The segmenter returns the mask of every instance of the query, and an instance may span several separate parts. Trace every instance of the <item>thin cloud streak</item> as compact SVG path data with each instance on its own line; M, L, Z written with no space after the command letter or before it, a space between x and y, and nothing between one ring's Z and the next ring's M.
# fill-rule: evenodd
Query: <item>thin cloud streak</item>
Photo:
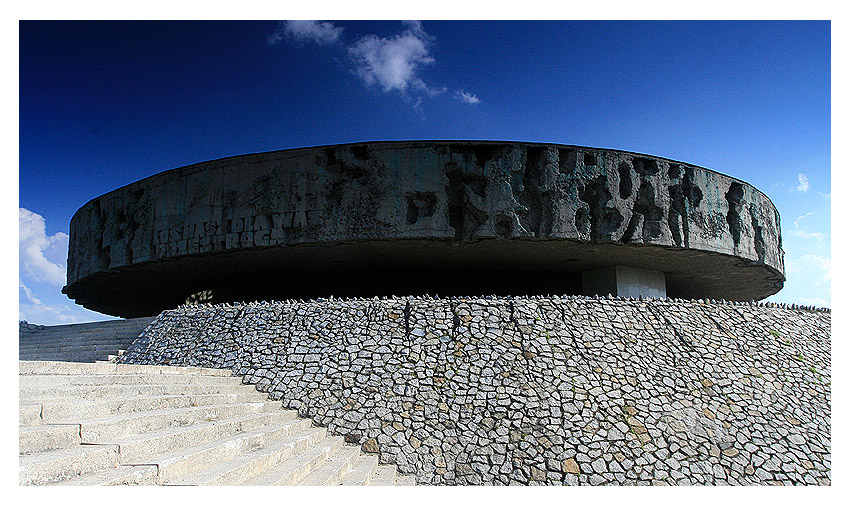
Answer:
M807 232L800 227L800 222L805 218L815 214L812 212L808 212L803 215L796 218L793 223L794 229L787 231L788 235L802 238L807 239L814 239L820 242L825 238L825 234L818 232Z
M475 95L471 93L461 90L457 90L454 97L462 102L474 105L481 102L479 98Z

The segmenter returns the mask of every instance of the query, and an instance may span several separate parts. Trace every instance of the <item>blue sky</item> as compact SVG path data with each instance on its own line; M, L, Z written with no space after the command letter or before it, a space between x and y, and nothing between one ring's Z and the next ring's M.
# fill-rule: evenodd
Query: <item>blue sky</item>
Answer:
M483 139L536 141L631 150L695 164L748 181L771 198L781 213L787 284L774 301L831 306L830 22L544 22L348 21L294 24L262 22L22 22L20 26L19 141L20 319L49 324L106 318L81 308L62 295L69 222L75 211L90 199L128 183L174 167L227 156L296 147L371 140L436 139Z

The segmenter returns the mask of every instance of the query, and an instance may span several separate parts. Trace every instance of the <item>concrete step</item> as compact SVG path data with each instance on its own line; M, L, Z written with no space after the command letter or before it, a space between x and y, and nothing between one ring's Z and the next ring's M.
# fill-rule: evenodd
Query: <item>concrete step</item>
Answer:
M166 428L183 427L200 422L210 422L248 414L269 412L278 410L281 406L280 402L265 401L247 403L180 408L174 408L131 414L122 414L101 418L84 420L80 421L80 437L83 443L111 443L120 438L128 436L136 436Z
M359 447L345 446L342 436L328 437L326 428L312 426L311 421L282 406L226 370L91 363L21 362L19 366L19 446L20 484L97 485L265 485L284 484L337 485L400 484L393 469L380 469L375 455L361 455Z
M220 385L168 385L147 384L143 385L110 385L88 386L67 386L58 388L46 387L19 387L20 402L28 404L33 403L60 400L80 400L128 398L146 396L159 396L178 395L193 396L207 394L215 394L224 392L260 394L255 387L250 385L228 386L225 391Z
M351 471L354 464L361 454L360 447L344 446L336 453L329 456L327 460L308 476L298 484L300 485L309 486L324 486L339 485L344 477Z
M19 454L26 454L70 447L81 444L80 431L80 426L75 424L62 424L60 425L47 425L23 426L19 428Z
M19 485L41 485L53 483L69 479L78 476L116 467L118 463L119 454L117 445L79 445L74 447L20 456L19 463Z
M397 476L394 486L416 486L415 475L404 475L402 476Z
M299 434L281 438L269 440L261 446L248 447L242 446L237 454L227 457L221 454L217 456L218 462L190 476L175 480L167 484L180 485L237 485L273 467L322 441L326 436L326 428L308 428Z
M58 335L54 336L44 335L35 335L23 336L19 338L19 348L24 347L32 348L35 347L52 347L103 344L120 344L129 345L135 341L135 332L132 336L104 334L90 337L80 336L71 337Z
M74 332L70 332L52 329L45 329L40 331L28 333L19 336L19 341L23 343L44 342L48 341L63 342L101 340L124 340L126 341L135 339L142 329L128 327L121 329L110 329L98 331Z
M143 329L133 328L129 328L96 331L78 332L71 332L49 329L19 335L19 342L24 343L67 342L100 341L132 341L140 334Z
M343 438L338 436L327 436L316 445L295 455L291 459L284 461L262 473L248 479L239 484L247 486L286 486L296 485L311 474L315 469L324 464L328 457L341 449L344 443Z
M71 324L42 326L35 329L28 330L26 333L54 332L74 332L99 331L116 329L137 328L143 328L150 324L156 317L151 316L146 317L132 318L111 320Z
M72 353L50 354L36 354L28 355L22 354L18 356L18 360L23 361L65 361L77 363L94 363L98 361L106 359L109 355L109 350L102 352L90 352Z
M133 341L145 328L139 328L127 327L120 329L94 330L83 332L70 332L52 329L46 329L35 332L29 332L25 334L18 334L18 340L22 343L27 343L53 341L63 342L94 341Z
M43 337L37 338L21 338L19 341L19 351L25 350L31 350L43 348L56 348L86 346L105 346L116 347L120 345L127 346L131 345L134 339L122 339L121 337L109 336L101 336L97 338L81 339L47 338Z
M247 403L257 400L257 393L247 392L233 393L217 393L194 395L181 395L144 396L125 398L86 400L46 400L40 406L40 422L47 423L64 423L78 421L83 415L87 418L98 418L121 414L127 415L141 412L190 407ZM39 405L28 405L25 407L36 407Z
M93 362L106 359L108 355L116 353L118 349L127 349L153 319L148 317L128 320L119 320L67 325L49 326L32 329L21 328L19 332L19 360L39 360Z
M117 350L113 347L105 347L103 348L79 348L64 350L45 350L19 351L18 361L55 361L85 363L92 363L87 358L94 357L100 359L104 359Z
M267 444L273 444L293 436L300 436L310 428L302 422L275 422L271 424L254 430L231 433L213 441L190 447L185 448L146 460L158 465L159 469L159 484L199 484L191 481L180 482L174 480L184 480L198 472L213 468L217 465L231 460L242 453L263 447Z
M91 363L89 358L94 357L98 359L105 359L110 355L116 353L117 349L114 345L106 347L77 347L62 349L47 349L19 350L18 361L57 361L68 362Z
M154 384L187 385L204 385L237 386L242 384L242 380L238 377L200 376L165 374L113 374L109 375L99 374L77 374L69 375L36 374L20 376L19 387L47 387L51 388L69 386L126 385ZM101 366L95 363L94 366Z
M84 346L101 345L99 346L109 345L113 346L122 345L131 345L135 338L128 338L117 336L103 335L98 337L86 338L74 338L70 339L63 337L34 336L30 337L23 337L19 339L19 350L26 348L29 349L53 347L54 348L63 347Z
M370 481L370 485L375 486L390 486L394 485L397 479L397 469L395 464L378 464L375 472Z
M104 486L127 485L156 485L158 480L157 474L158 470L157 465L129 465L127 466L120 466L106 470L80 476L56 483L59 486Z
M152 463L151 458L159 458L163 461L174 452L194 447L203 448L207 444L228 438L243 432L250 432L270 426L293 426L292 432L310 425L302 420L293 421L287 412L279 411L272 413L260 413L228 418L212 422L204 422L180 428L170 428L142 435L126 437L114 441L120 448L122 463ZM184 455L190 455L190 452L184 450Z
M104 335L93 337L68 338L60 336L29 336L19 338L19 347L31 347L64 346L103 344L131 343L135 338L127 338L115 335Z
M23 339L19 340L19 351L24 349L55 348L89 346L103 346L115 347L120 344L131 344L132 340L108 336L95 339L78 339L74 340L60 339Z
M377 474L378 464L378 456L371 454L361 454L354 463L350 472L343 477L340 484L347 486L366 486L371 484L373 477Z
M39 349L30 351L24 350L19 350L19 360L24 361L51 360L55 359L39 359L39 357L48 357L67 362L90 362L85 360L74 361L73 357L86 357L95 356L101 358L106 358L109 354L114 354L118 349L114 346L106 347L76 347L64 349Z
M19 426L32 426L42 424L42 419L41 415L42 405L37 403L31 403L29 404L21 404L19 407Z
M46 326L42 328L23 333L19 333L19 336L58 335L73 336L109 333L124 333L137 328L145 328L140 325L116 324L106 324L106 322L99 323L70 325L58 325Z
M24 345L19 345L19 356L41 354L49 354L53 355L62 353L87 352L93 352L114 353L121 347L126 347L131 345L114 341L109 341L100 343L86 343L52 344Z
M46 374L61 375L79 375L84 374L88 375L101 374L170 374L177 375L235 377L230 370L194 367L151 365L129 365L121 364L103 365L88 363L58 362L48 361L20 361L19 366L19 374L24 375Z

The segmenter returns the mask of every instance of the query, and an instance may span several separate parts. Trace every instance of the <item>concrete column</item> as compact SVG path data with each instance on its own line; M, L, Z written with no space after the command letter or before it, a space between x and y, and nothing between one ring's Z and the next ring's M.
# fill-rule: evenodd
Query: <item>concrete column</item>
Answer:
M583 294L588 295L610 295L636 298L640 296L647 298L666 298L666 285L664 272L659 271L640 269L621 266L608 267L582 272Z

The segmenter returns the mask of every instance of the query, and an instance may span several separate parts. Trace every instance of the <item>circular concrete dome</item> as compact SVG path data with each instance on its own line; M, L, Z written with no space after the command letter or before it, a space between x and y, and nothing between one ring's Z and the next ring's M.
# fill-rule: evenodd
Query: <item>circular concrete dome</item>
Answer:
M67 295L89 309L125 317L151 315L186 302L420 294L460 295L491 294L587 294L589 272L616 268L659 273L667 296L689 298L761 299L780 290L785 278L778 211L766 196L748 184L698 166L630 152L550 144L480 141L412 141L359 143L296 149L223 158L162 172L96 198L80 209L71 220Z

